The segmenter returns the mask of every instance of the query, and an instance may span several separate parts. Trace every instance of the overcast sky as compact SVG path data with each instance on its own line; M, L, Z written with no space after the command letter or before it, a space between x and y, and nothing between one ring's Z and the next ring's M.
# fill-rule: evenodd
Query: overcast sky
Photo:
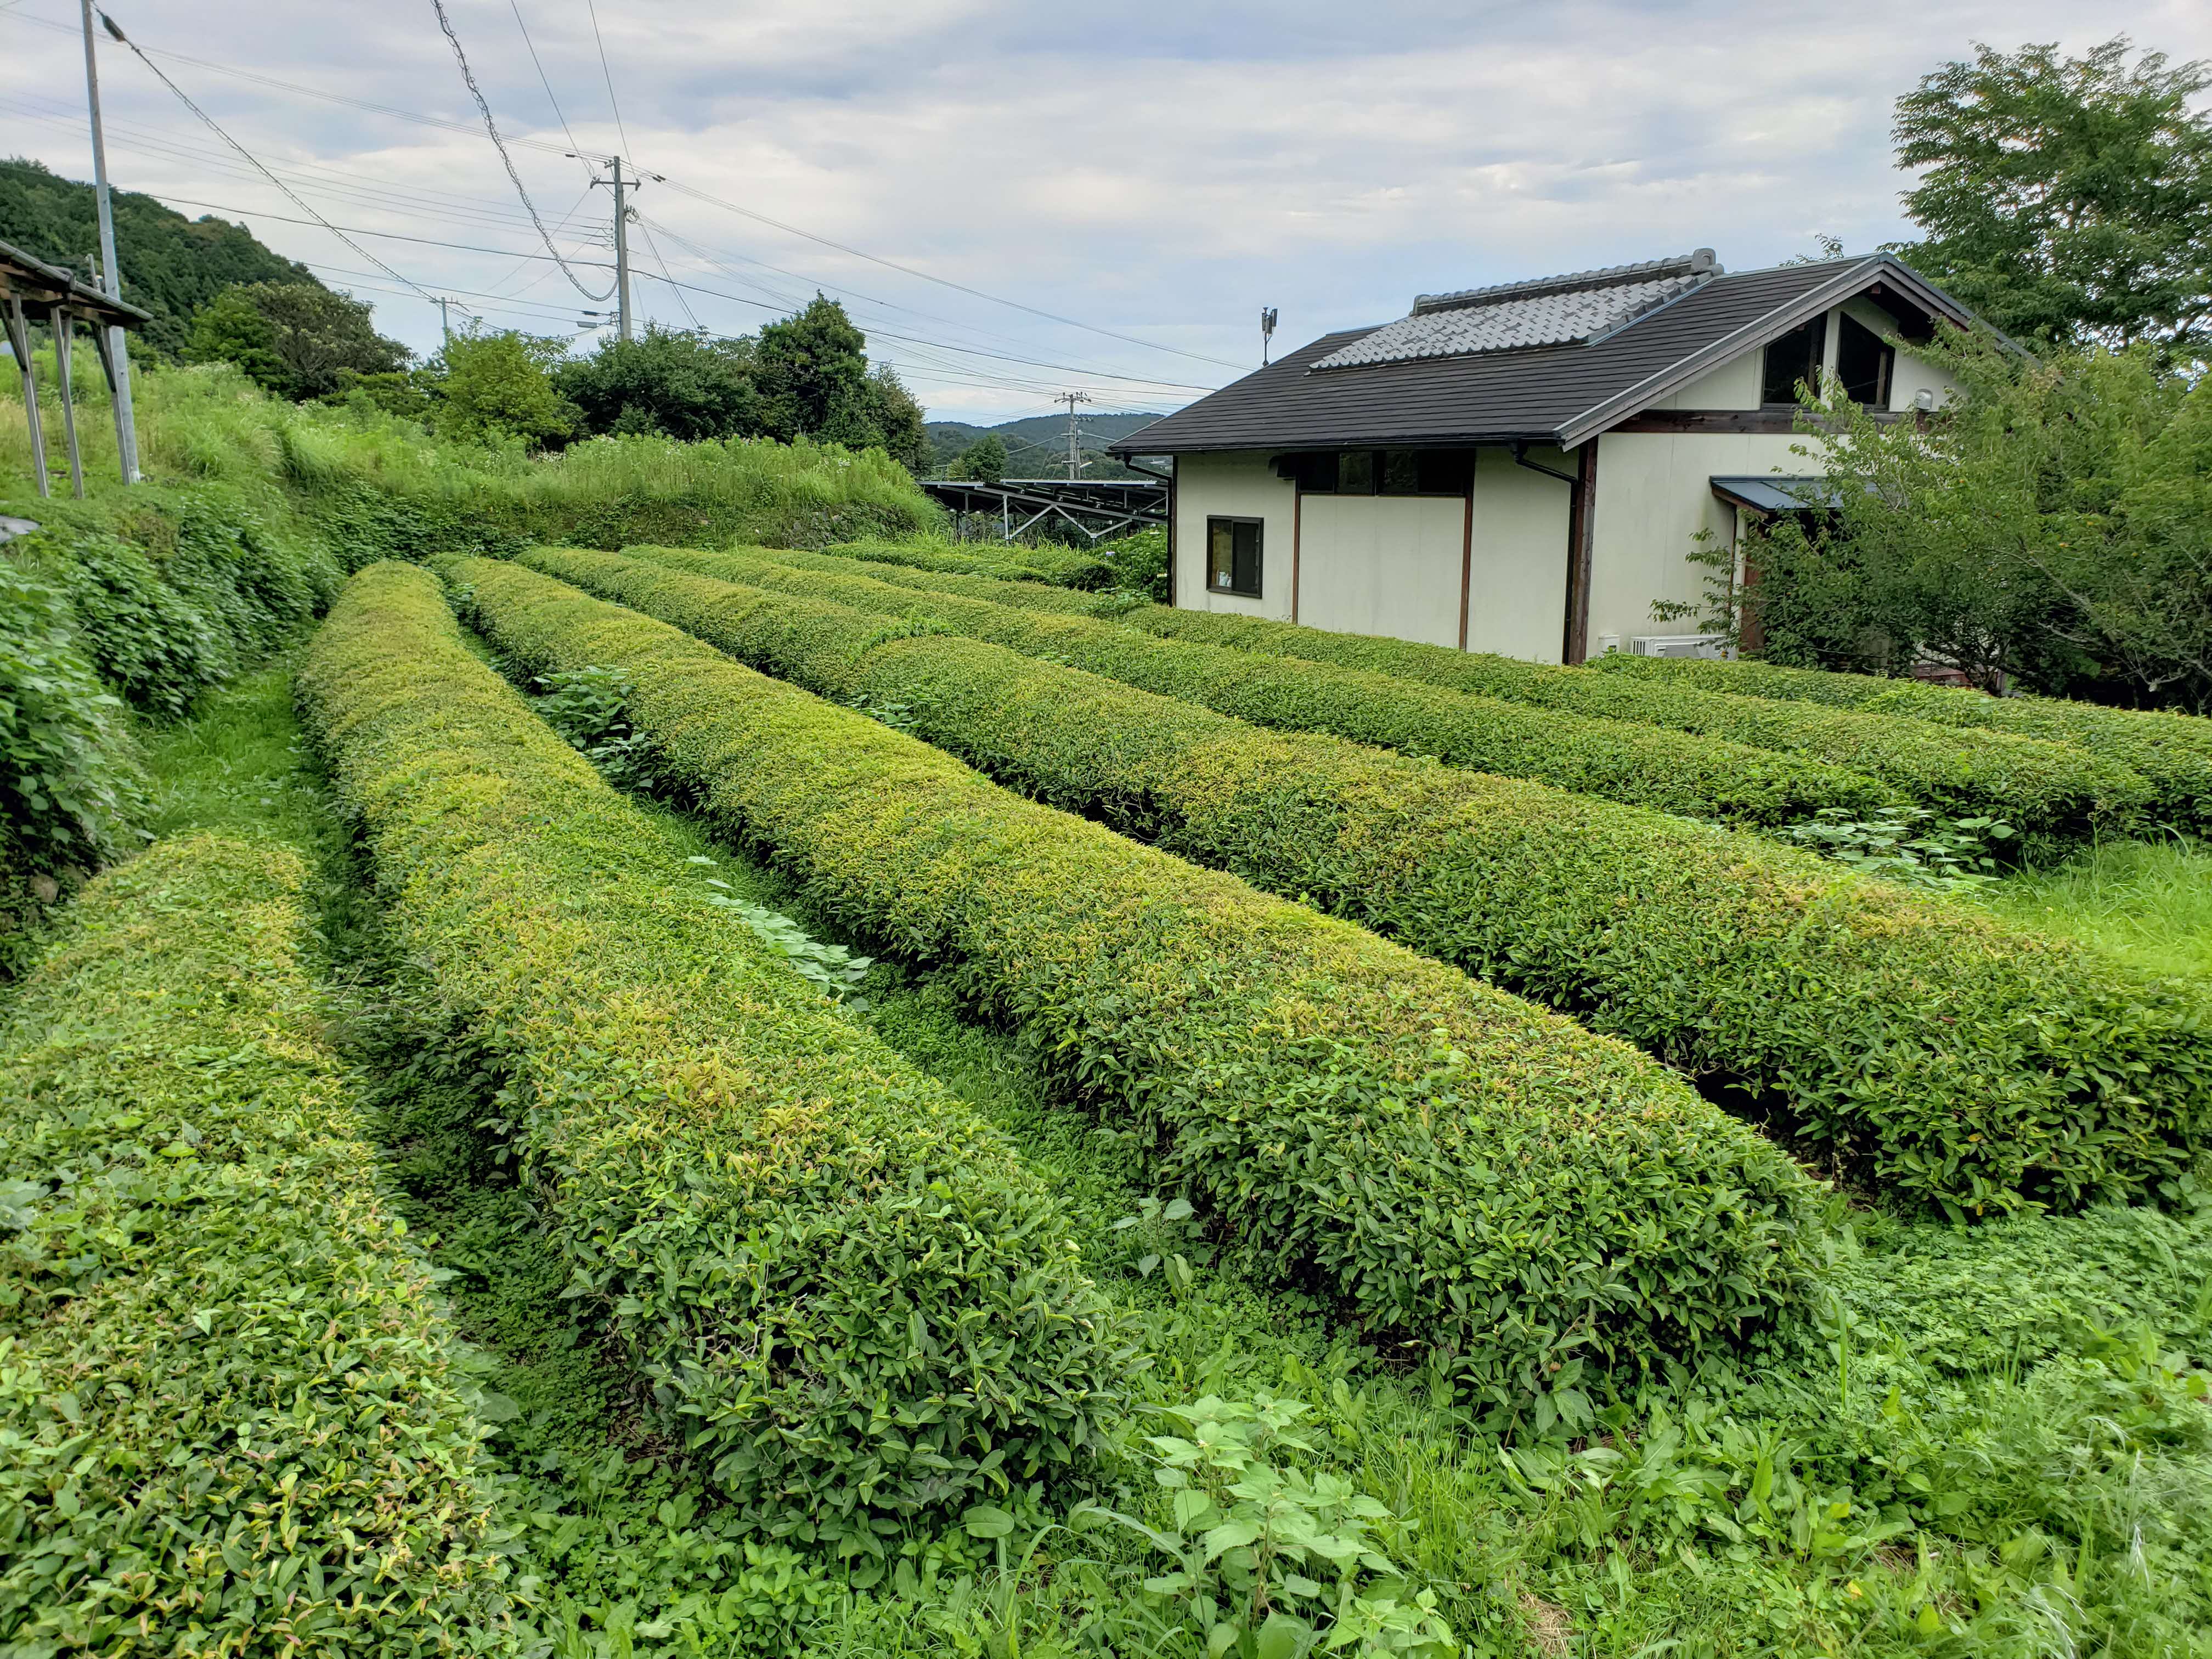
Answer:
M642 317L743 333L822 289L842 298L935 417L990 421L1049 410L1054 392L1083 390L1097 409L1168 410L1257 364L1259 307L1279 307L1279 352L1328 330L1402 315L1413 295L1711 247L1734 270L1811 252L1824 232L1856 252L1905 234L1888 136L1892 101L1929 70L1983 40L2007 48L2047 39L2079 50L2119 30L2175 58L2212 56L2212 7L2197 0L1869 0L1796 6L1736 0L1535 5L1395 0L1053 7L963 0L805 0L805 3L596 0L604 70L587 0L447 0L447 11L556 244L593 267L610 260L608 198L562 150L624 151L647 174L633 249ZM402 282L305 218L120 47L102 39L100 68L113 183L248 224L264 241L375 304L378 325L421 351L436 347L438 312L408 287L456 295L492 325L574 334L587 299L543 254L426 0L278 6L186 0L114 0L115 19L227 132L341 228ZM88 179L82 46L67 0L0 0L0 149Z

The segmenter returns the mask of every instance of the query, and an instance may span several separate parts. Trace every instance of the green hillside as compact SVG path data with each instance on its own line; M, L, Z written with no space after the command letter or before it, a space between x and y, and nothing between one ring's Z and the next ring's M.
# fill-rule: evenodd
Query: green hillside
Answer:
M184 343L194 311L231 284L264 282L320 284L306 267L269 251L246 228L211 216L191 220L149 195L118 190L112 198L125 297L154 314L143 336L150 345L172 355ZM90 184L59 177L38 161L18 158L0 161L0 238L52 263L85 273L99 246L94 191Z
M1065 468L1066 422L1064 414L1026 417L989 427L954 421L932 421L924 428L932 446L932 471L938 471L968 447L987 434L999 435L1009 451L1009 477L1063 476ZM1082 476L1091 479L1138 476L1118 461L1103 454L1103 446L1161 418L1154 413L1084 413L1079 422L1083 453L1091 463Z

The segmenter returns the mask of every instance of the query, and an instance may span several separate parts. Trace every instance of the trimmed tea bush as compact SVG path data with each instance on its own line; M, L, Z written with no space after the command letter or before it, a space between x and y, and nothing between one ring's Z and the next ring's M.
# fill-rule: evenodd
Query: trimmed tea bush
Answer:
M778 553L712 553L644 546L626 551L661 563L896 616L919 609L959 631L1273 728L1327 732L1480 769L1692 816L1767 824L1801 821L1831 805L1865 811L1898 798L1874 780L1820 762L1639 726L1522 707L1328 665L1260 659L1238 652L1157 641L1104 622L1024 611L949 594L921 595L860 575L791 568Z
M538 549L525 562L673 623L757 667L842 701L899 711L900 723L1018 788L1331 910L1626 1036L1675 1064L1782 1100L1799 1134L1899 1196L1968 1212L2136 1194L2183 1169L2212 1111L2212 1002L2182 987L2133 972L2087 949L2017 930L1966 907L1934 903L1765 841L1303 735L1279 735L978 641L893 627L868 614L600 553Z
M5 1652L398 1656L512 1650L505 1534L497 1529L477 1461L482 1437L425 1269L381 1203L337 1063L320 1044L314 990L301 957L308 933L306 866L290 850L203 836L161 844L92 883L77 904L75 930L26 981L0 1055L0 1630Z
M944 542L891 538L871 538L838 544L836 550L854 558L872 560L925 571L1021 580L1071 589L1094 590L1109 586L1114 574L1109 562L1090 550L1050 544L1036 544Z
M1791 1301L1813 1249L1817 1190L1778 1150L1632 1049L1367 933L1000 789L928 744L740 665L684 634L514 564L464 559L445 566L497 647L522 673L617 669L632 685L628 713L723 830L769 850L826 910L884 949L944 965L982 1011L1016 1025L1062 1089L1132 1129L1163 1190L1187 1195L1252 1265L1340 1299L1369 1340L1434 1346L1487 1398L1540 1386L1541 1366L1577 1348L1613 1363L1701 1348Z
M2172 712L2124 709L2069 700L2027 695L1998 697L1903 678L1783 667L1761 662L1642 658L1614 653L1593 661L1591 667L1638 682L1907 717L1940 726L1992 731L2075 745L2130 767L2148 781L2155 793L2152 810L2192 828L2212 829L2212 720Z
M466 647L428 571L381 563L356 576L334 607L299 678L304 709L369 841L394 936L444 1003L510 1072L501 1105L574 1280L652 1382L657 1414L753 1521L775 1534L834 1540L848 1554L880 1555L878 1527L943 1520L1016 1484L1066 1473L1093 1455L1127 1364L1095 1294L1069 1266L1073 1247L1057 1206L979 1117L830 1006L738 919L715 909L697 872Z

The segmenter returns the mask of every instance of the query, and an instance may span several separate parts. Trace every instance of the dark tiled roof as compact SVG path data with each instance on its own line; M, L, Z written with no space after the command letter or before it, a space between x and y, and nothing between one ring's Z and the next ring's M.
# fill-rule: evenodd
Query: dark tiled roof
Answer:
M1312 365L1376 330L1334 333L1109 446L1111 453L1130 454L1531 441L1572 444L1661 398L1687 380L1847 297L1879 284L1920 308L1966 326L1972 316L1892 258L1878 256L1778 267L1715 277L1595 341L1315 371Z

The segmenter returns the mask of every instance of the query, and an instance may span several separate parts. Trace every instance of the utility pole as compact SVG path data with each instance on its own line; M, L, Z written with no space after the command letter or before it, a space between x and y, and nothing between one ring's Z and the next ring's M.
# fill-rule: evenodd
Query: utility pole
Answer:
M450 348L452 342L452 332L447 308L452 302L447 298L440 295L434 301L441 313L442 338L446 347Z
M614 199L614 241L617 266L617 330L619 340L627 343L633 339L632 308L627 238L627 225L631 210L628 207L626 191L641 186L641 178L624 179L623 158L617 156L608 157L609 178L592 179L593 186L608 185L612 189Z
M1079 392L1071 392L1058 395L1054 401L1066 403L1068 408L1067 452L1066 463L1068 477L1071 481L1078 479L1083 464L1081 460L1077 410L1077 404L1091 401L1087 394Z
M98 88L92 0L81 0L100 241L101 289L110 300L120 301L120 282ZM139 482L140 474L125 331L112 325L107 331L107 343L113 368L112 380L121 472L126 484Z

